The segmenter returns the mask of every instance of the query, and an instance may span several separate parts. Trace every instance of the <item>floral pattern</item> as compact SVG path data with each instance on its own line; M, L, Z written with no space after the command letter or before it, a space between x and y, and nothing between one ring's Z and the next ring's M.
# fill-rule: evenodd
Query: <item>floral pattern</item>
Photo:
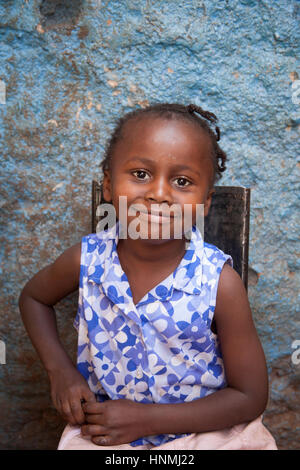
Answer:
M119 233L119 221L114 227L96 234L90 234L82 238L82 243L78 311L74 323L78 331L78 369L85 378L99 401L124 398L143 403L175 403L186 402L206 396L226 386L226 380L221 353L217 337L210 329L214 313L219 276L225 262L233 266L232 258L216 247L203 241L200 231L194 226L189 244L181 261L173 273L152 289L135 305L127 277L122 268L118 257L117 248ZM149 443L157 446L184 434L149 436L133 441L132 446Z

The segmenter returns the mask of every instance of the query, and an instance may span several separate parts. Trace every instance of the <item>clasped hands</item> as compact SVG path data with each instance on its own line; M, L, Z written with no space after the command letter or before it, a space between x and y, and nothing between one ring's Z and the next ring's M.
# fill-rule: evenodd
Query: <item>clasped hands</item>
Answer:
M109 400L102 402L87 402L82 404L82 409L85 416L85 422L81 426L81 431L83 436L90 436L92 442L97 445L108 446L117 445L131 442L143 436L145 432L145 420L143 418L146 404L138 403L125 399L119 399L117 400Z

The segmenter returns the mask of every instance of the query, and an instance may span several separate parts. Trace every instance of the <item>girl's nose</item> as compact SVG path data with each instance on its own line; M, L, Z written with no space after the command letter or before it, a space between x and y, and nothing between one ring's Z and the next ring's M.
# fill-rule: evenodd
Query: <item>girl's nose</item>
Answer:
M154 178L153 180L148 187L145 194L145 199L146 199L152 202L161 203L165 202L169 204L171 203L171 189L168 181L163 177L157 177L159 178Z

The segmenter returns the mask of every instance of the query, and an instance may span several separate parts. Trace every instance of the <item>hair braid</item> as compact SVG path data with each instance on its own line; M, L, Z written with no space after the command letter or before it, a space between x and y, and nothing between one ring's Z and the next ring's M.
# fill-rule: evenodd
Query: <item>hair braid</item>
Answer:
M215 142L212 138L214 144L215 150L215 154L217 163L218 171L222 173L226 168L225 163L227 159L227 156L223 150L219 146L216 142L220 141L221 135L219 127L215 125L215 129L216 134L215 136ZM218 121L218 119L215 114L204 110L200 107L194 104L190 104L186 107L190 113L196 113L200 115L214 124ZM219 164L219 160L222 162Z

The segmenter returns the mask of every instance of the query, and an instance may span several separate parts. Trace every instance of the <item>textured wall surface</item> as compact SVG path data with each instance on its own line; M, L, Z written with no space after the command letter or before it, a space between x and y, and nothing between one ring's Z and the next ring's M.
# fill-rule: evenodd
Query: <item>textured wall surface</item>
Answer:
M193 102L217 114L222 132L221 142L229 157L228 169L219 184L252 187L249 266L249 296L255 321L266 355L270 377L270 398L264 421L274 435L281 449L299 449L300 421L300 364L292 359L293 343L300 338L299 315L299 161L296 156L299 137L300 99L292 99L292 84L297 87L299 76L299 32L300 2L295 0L166 1L150 0L105 1L11 0L0 4L0 84L6 87L6 103L0 103L1 187L1 308L0 339L6 348L6 364L0 364L0 447L4 449L52 449L56 447L63 424L51 403L47 377L21 323L17 303L21 288L31 276L90 231L90 195L92 179L99 177L99 167L105 143L117 116L138 106L143 107L153 101ZM75 359L76 337L71 325L76 311L77 293L57 305L58 324L64 344Z

